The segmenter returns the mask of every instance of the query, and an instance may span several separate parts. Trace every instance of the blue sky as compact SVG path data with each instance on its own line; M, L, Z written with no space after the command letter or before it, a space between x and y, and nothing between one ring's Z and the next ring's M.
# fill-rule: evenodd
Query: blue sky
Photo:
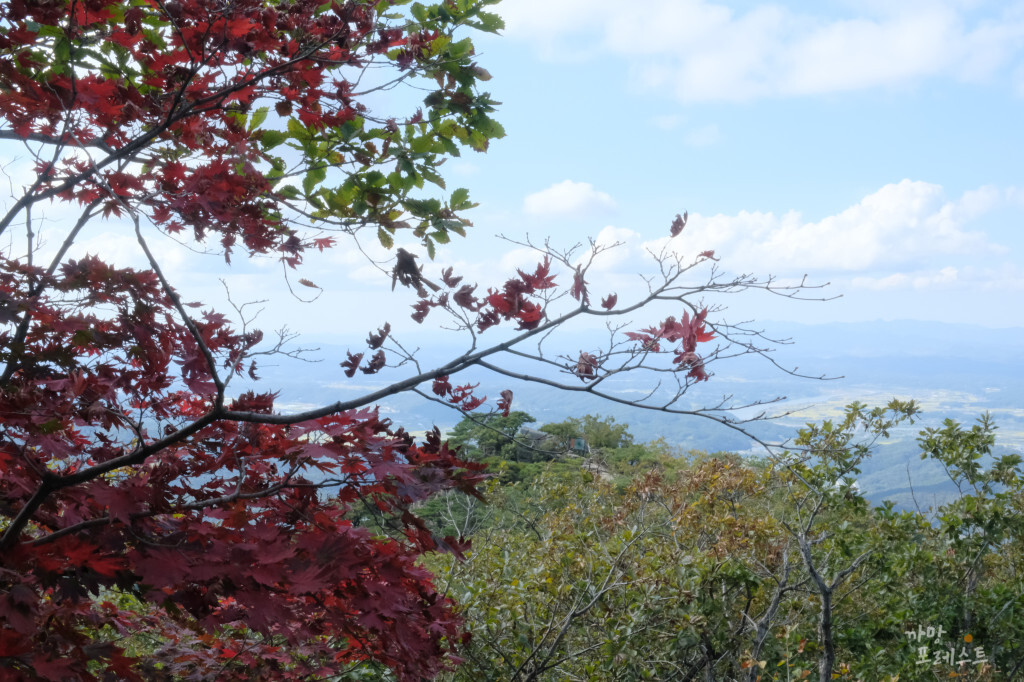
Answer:
M538 232L576 236L614 226L621 238L649 241L663 236L674 213L689 209L692 221L683 236L696 251L713 247L727 269L828 280L842 300L823 305L767 306L770 318L798 320L932 319L1004 326L1024 325L1024 307L1017 302L1024 288L1024 124L1024 3L955 1L774 3L659 0L638 5L600 0L506 0L500 8L509 25L503 38L479 40L480 61L490 69L509 137L473 165L468 181L482 205L480 224L513 231L528 223Z
M813 322L907 319L950 321L1000 327L1024 326L1024 161L1024 2L975 0L832 1L775 3L662 0L626 4L618 0L505 0L498 8L508 25L502 37L475 35L481 65L494 75L486 85L502 103L498 116L509 134L484 155L469 152L441 168L451 188L465 185L481 206L468 214L476 224L468 237L441 251L427 274L448 265L484 287L499 284L518 266L537 260L492 235L546 237L561 247L591 237L624 243L593 271L602 293L618 291L621 302L640 289L637 273L652 271L644 249L664 245L673 215L688 210L691 224L671 245L688 257L713 248L724 270L832 283L827 294L843 298L827 303L796 303L757 295L731 299L729 318ZM317 282L325 291L316 302L299 307L283 286L280 265L270 260L224 268L220 256L200 257L172 242L161 252L166 267L187 297L218 303L222 276L238 302L269 298L258 324L270 330L286 324L309 335L360 335L386 320L406 327L412 291L391 292L390 276L368 264L364 255L344 241L334 252L310 258L299 275ZM80 248L122 262L139 261L132 234L108 224L95 227ZM423 94L408 91L379 101L384 108ZM367 243L369 255L383 260L392 255Z

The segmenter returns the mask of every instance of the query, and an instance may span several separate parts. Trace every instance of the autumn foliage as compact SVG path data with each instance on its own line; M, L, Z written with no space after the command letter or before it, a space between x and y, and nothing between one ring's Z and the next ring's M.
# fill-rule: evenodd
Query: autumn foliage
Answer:
M498 31L502 20L484 9L496 0L447 0L435 5L383 0L53 0L8 0L0 5L0 136L27 168L0 217L0 597L0 677L7 679L306 679L336 675L358 666L383 666L405 681L428 678L458 662L457 647L466 636L451 602L417 561L424 551L463 552L465 539L439 536L413 512L418 503L444 490L476 495L482 467L461 459L434 431L418 441L373 409L385 395L414 390L464 412L486 404L475 383L454 379L470 366L503 372L487 359L577 317L621 315L656 300L683 300L676 281L693 266L664 257L663 282L633 306L621 306L613 292L601 292L601 310L591 309L586 263L542 248L536 265L489 289L465 282L448 267L433 285L410 256L390 280L418 289L412 319L445 314L473 337L499 325L517 336L414 374L377 392L292 414L278 412L273 391L233 391L233 379L258 380L260 354L287 353L284 344L199 302L185 301L165 275L156 243L167 236L231 257L272 256L294 270L308 251L332 248L339 239L367 236L392 250L398 236L417 242L428 255L471 225L459 212L474 207L465 189L448 190L436 170L441 160L503 136L470 41L456 30ZM602 381L618 372L643 370L664 353L670 372L684 371L679 390L709 377L705 368L718 351L697 355L697 344L718 338L705 325L708 308L688 303L681 322L672 317L604 351L593 349L551 363L574 382L551 385L601 395ZM134 235L147 267L131 268L69 253L87 225L104 220ZM388 346L392 328L386 323L340 363L339 375L375 374L406 357ZM379 113L366 106L371 94L413 81L427 93L411 111ZM43 210L60 207L60 239L44 246L37 235ZM492 406L507 416L514 399L506 388ZM754 284L710 281L701 291ZM661 411L686 413L671 400Z
M484 72L471 61L472 45L450 37L460 23L492 31L501 23L477 1L411 9L411 16L390 15L388 3L359 1L266 3L261 0L158 2L13 2L0 8L0 135L34 160L34 177L0 218L0 231L26 222L28 253L6 247L0 265L0 533L0 677L7 679L149 679L160 674L202 679L245 668L247 677L303 678L333 674L358 661L377 661L407 680L434 675L461 635L450 603L415 560L427 549L461 550L460 540L436 538L409 508L445 488L473 493L480 474L433 435L420 444L369 409L326 409L312 418L282 419L275 415L273 393L230 395L225 388L235 374L259 375L250 351L264 340L258 331L235 332L223 315L179 299L146 242L146 233L186 234L231 254L276 254L289 266L298 266L306 249L331 247L335 235L300 230L318 211L336 232L372 224L384 242L405 228L430 247L466 225L449 206L410 195L433 174L434 158L464 145L481 150L501 129L488 116L490 102L474 85ZM375 124L356 92L360 70L383 60L399 77L428 76L437 87L426 110ZM118 269L93 256L70 261L63 257L84 225L103 216L132 222L152 269ZM56 201L79 209L50 265L34 263L33 210ZM123 644L135 632L148 632L157 643L144 656L132 655ZM385 162L396 168L389 183L379 168ZM342 169L342 181L331 184L328 169ZM380 528L359 520L379 518Z

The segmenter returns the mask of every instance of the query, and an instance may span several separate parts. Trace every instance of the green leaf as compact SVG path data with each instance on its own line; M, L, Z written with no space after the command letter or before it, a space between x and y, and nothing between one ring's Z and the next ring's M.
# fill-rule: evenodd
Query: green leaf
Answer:
M252 112L248 125L248 129L250 132L258 128L266 119L268 115L269 109L268 107L261 107Z
M294 118L290 118L287 124L287 128L291 136L301 141L307 141L310 137L309 132L301 122Z
M312 194L316 186L323 182L326 176L326 167L321 165L313 168L308 171L303 181L303 189L306 195L308 196Z
M505 23L499 15L488 12L481 12L477 15L478 21L475 26L479 29L486 32L495 33L505 28Z
M54 46L54 71L60 73L64 71L70 59L70 42L62 35L56 39Z
M401 192L406 192L415 184L415 174L411 175L403 175L398 171L394 171L387 176L388 182L392 188Z
M463 38L463 39L451 44L448 50L450 56L455 59L459 59L473 53L473 44L470 38Z
M419 154L427 153L431 151L435 141L428 135L424 135L414 138L412 141L410 147L413 152Z
M453 156L457 157L461 155L459 148L455 144L449 137L440 137L439 139L442 144L446 153Z
M444 179L437 173L428 167L424 166L421 170L422 177L441 188L445 189L446 187Z
M440 203L437 199L419 199L407 198L402 204L408 212L418 217L425 217L432 216L438 212L441 208Z
M451 38L446 35L440 35L430 43L430 52L435 55L441 53L451 42Z
M282 185L281 187L277 188L277 192L286 199L295 199L300 196L298 188L293 185L287 184L289 185Z
M338 130L338 133L344 142L348 142L357 134L362 131L365 119L361 117L356 117L354 119L344 122Z
M167 50L167 44L161 32L150 28L142 28L142 33L148 43L150 43L161 50Z
M286 133L276 130L269 129L261 131L261 135L260 140L263 146L264 151L271 149L281 144L288 139L288 135Z
M411 13L416 20L421 23L424 23L428 21L429 17L427 9L422 3L415 2L410 9Z
M488 136L478 130L473 130L470 134L468 140L469 144L474 150L482 152L487 150L489 143Z
M371 170L364 175L364 182L368 187L377 188L384 187L387 183L384 174L376 170Z
M450 204L453 209L458 210L465 208L468 208L469 191L465 188L458 188L451 194Z
M343 215L347 212L349 205L345 201L343 193L339 191L335 191L331 192L326 192L325 195L327 205L331 212L338 215Z
M505 137L506 133L504 128L501 124L494 120L489 118L485 118L478 124L478 129L492 139L500 139Z
M393 247L394 241L392 235L387 232L384 228L378 228L378 238L380 242L384 247L389 249Z

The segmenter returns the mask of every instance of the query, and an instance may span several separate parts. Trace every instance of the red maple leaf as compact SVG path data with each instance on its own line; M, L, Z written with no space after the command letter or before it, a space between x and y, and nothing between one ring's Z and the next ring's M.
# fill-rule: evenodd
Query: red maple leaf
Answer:
M570 291L573 298L580 301L585 306L589 305L589 296L583 274L580 268L577 268L574 274L573 283Z
M388 336L390 334L391 328L389 323L385 323L384 327L378 329L378 333L376 334L371 333L368 337L367 344L371 350L375 350L381 347Z
M453 267L449 267L441 271L441 278L445 285L450 288L456 287L462 281L463 277L459 276L453 276Z
M433 303L428 299L423 298L413 304L414 313L411 315L412 319L418 323L422 323L432 307L433 307Z
M685 227L688 219L688 213L684 212L681 216L677 214L670 227L670 237L676 237L681 233Z
M575 373L581 380L585 382L596 378L596 372L601 363L595 355L581 351L575 367Z
M480 305L476 298L473 296L476 286L467 284L462 286L452 297L452 300L458 305L463 308L472 311L479 311Z
M520 323L517 329L522 330L535 329L544 317L544 310L538 305L528 301L523 301L520 305L520 309L516 316Z
M446 374L435 378L432 385L432 390L436 395L444 397L452 393L452 386L449 381L449 378Z
M509 416L510 411L513 398L513 391L505 389L500 392L500 398L497 405L498 409L505 417Z
M383 350L378 350L371 359L367 366L361 368L361 371L366 374L374 374L376 373L385 366L386 358L385 354Z
M550 274L550 270L551 262L549 257L545 257L543 261L537 265L534 273L528 274L519 269L517 271L523 283L532 291L548 289L555 286L554 280L554 276Z
M363 353L359 353L354 355L351 352L347 352L347 359L340 364L341 367L345 368L345 375L350 378L353 377L363 357Z

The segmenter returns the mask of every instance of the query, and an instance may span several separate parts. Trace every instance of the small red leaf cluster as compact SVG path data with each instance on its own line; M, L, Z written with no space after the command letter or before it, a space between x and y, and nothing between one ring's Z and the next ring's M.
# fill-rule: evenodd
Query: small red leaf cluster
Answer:
M474 296L475 285L463 285L453 292L444 292L431 298L422 298L413 305L414 311L412 318L418 322L423 322L430 310L436 307L447 308L451 303L458 308L477 314L475 325L478 331L482 332L504 321L514 321L518 323L517 330L535 330L544 319L545 313L541 303L529 298L537 292L555 287L554 276L550 273L551 261L547 257L530 273L517 269L518 277L510 278L500 290L488 289L487 295L481 299ZM455 289L463 279L452 276L451 267L442 272L442 280L449 289Z
M353 377L357 369L365 374L375 374L386 365L386 353L380 348L390 334L391 328L389 323L385 323L384 327L378 329L376 334L370 333L367 339L367 345L370 350L376 350L366 365L361 366L364 353L352 354L349 350L346 361L341 361L340 365L345 371L345 375L349 378Z
M675 351L674 363L682 367L689 368L687 376L697 381L707 381L709 377L705 369L703 360L696 352L697 344L709 341L715 338L714 334L706 329L705 324L708 310L705 308L691 318L686 310L681 321L677 321L674 316L669 316L660 326L644 329L639 332L625 332L629 339L640 342L642 352L661 352L660 342L681 343Z
M513 399L513 391L506 389L500 392L500 398L497 405L498 409L504 417L509 416Z
M575 369L575 374L583 381L593 380L597 378L597 372L601 364L600 360L594 355L590 353L581 351Z
M468 384L452 387L449 376L443 375L434 379L432 387L433 392L461 410L467 412L475 410L486 401L486 397L476 397L472 393L480 384Z

